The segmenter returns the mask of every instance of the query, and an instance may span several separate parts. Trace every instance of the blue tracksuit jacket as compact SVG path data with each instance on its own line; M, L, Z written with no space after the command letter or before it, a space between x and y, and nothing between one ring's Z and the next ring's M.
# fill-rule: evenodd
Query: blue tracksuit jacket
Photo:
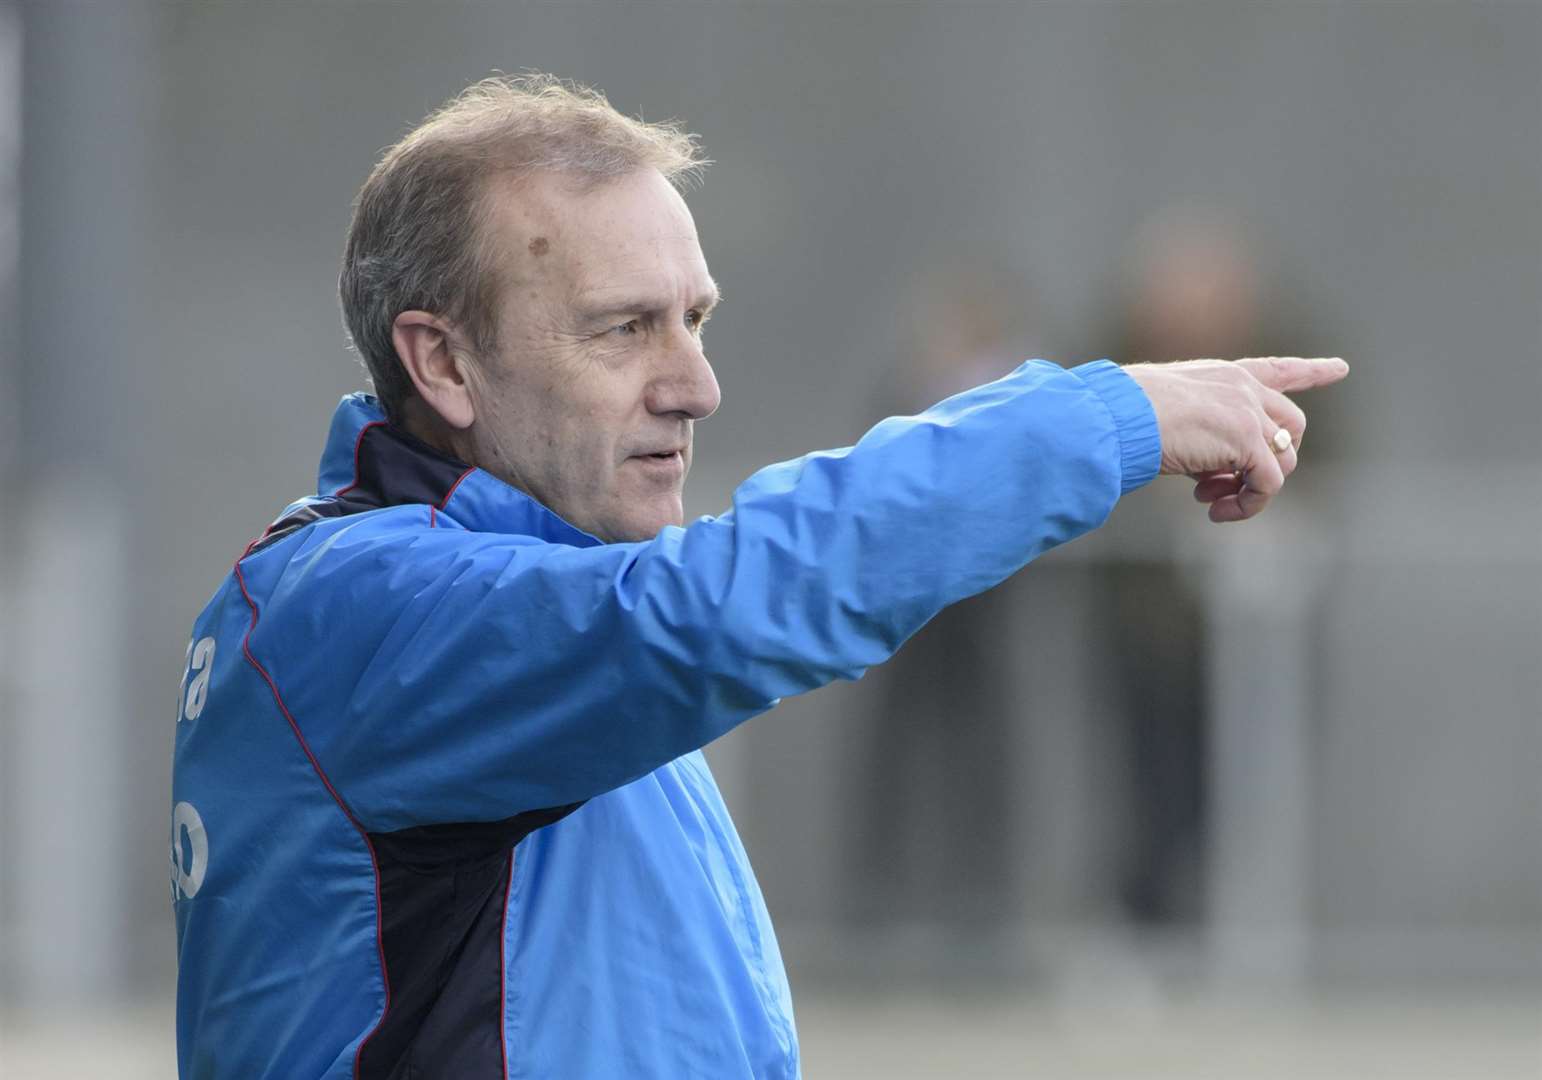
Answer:
M319 495L296 502L242 557L197 620L188 650L175 739L171 857L179 956L178 1053L183 1078L791 1078L801 1074L791 999L771 922L743 850L699 748L781 699L881 663L942 607L996 584L1043 551L1101 525L1120 496L1154 477L1161 457L1155 414L1136 382L1108 360L1066 369L1038 360L917 415L882 421L854 446L765 467L737 488L731 509L639 543L603 544L491 475L448 458L384 423L374 399L353 394L338 407L320 469Z

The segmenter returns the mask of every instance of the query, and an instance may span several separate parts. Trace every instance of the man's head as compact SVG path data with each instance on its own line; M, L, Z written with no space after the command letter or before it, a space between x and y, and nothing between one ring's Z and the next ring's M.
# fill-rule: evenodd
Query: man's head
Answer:
M690 461L693 422L716 410L719 390L701 349L700 329L717 298L687 207L674 186L697 175L703 163L691 138L672 126L644 124L616 113L598 93L540 77L487 80L468 89L387 152L361 191L348 238L340 284L345 321L392 421L525 490L568 520L606 540L640 540L682 520L681 489Z

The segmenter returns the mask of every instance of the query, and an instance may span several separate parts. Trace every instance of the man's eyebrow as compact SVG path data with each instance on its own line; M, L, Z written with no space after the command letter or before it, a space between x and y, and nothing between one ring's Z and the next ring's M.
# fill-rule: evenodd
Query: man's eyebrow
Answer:
M633 312L653 314L665 310L670 306L667 300L662 304L657 294L641 294L609 296L602 294L599 298L580 303L580 309L586 317L595 318L606 315ZM712 282L710 291L699 294L691 303L691 308L708 313L722 301L722 293L716 282Z

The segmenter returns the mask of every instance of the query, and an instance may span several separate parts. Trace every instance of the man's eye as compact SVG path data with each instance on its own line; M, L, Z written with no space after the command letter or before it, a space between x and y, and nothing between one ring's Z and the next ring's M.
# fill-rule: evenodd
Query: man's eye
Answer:
M701 311L693 309L687 313L686 318L687 326L694 331L699 331L704 325L707 319Z
M640 331L639 321L634 319L622 324L612 327L611 332L623 336L632 336Z

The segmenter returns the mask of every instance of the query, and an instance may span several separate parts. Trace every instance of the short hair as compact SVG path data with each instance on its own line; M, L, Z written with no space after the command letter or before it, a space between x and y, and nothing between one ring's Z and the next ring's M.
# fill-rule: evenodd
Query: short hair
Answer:
M516 178L543 170L570 176L582 191L647 168L656 169L681 191L698 179L708 161L700 155L697 137L682 131L676 122L650 123L618 113L599 90L541 74L485 78L463 90L387 150L358 193L348 233L338 286L345 326L389 419L399 420L402 403L413 395L413 385L396 353L392 337L394 320L404 310L426 310L447 319L464 332L477 356L489 356L498 350L498 299L503 281L500 249L483 229L485 196L494 177Z

